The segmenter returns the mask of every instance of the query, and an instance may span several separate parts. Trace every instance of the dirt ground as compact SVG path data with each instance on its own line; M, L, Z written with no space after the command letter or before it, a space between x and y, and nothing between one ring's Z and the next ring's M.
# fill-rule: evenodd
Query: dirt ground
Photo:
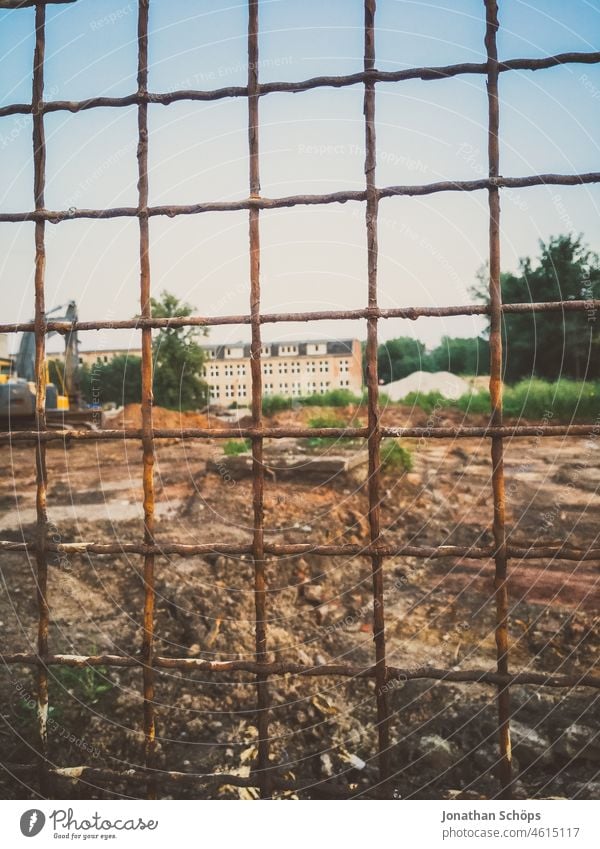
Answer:
M492 687L417 680L391 687L393 776L390 794L397 798L492 798L496 792L496 697ZM385 597L388 664L403 667L495 668L493 562L450 558L427 561L404 557L385 560ZM324 795L327 779L356 796L375 779L377 730L373 681L285 676L271 679L271 751L280 776L315 784L303 797ZM303 556L270 560L267 567L270 657L310 664L338 661L367 666L374 662L370 565L364 558ZM413 456L413 470L385 473L381 520L388 543L490 545L492 516L489 439L403 441ZM509 564L511 619L511 669L579 674L598 671L598 561L511 560ZM507 522L511 543L528 546L536 542L598 547L600 439L533 438L506 440ZM253 659L253 571L249 557L157 557L157 654L212 659ZM256 759L255 684L248 673L215 674L158 671L156 701L159 768L195 772L227 771L247 777ZM512 692L517 797L599 797L598 691L588 688L561 690L515 685ZM49 517L61 541L140 541L142 534L141 446L134 440L54 446L48 449ZM141 677L138 669L67 670L51 668L50 757L61 766L133 767L143 761ZM122 555L77 555L50 566L51 653L139 653L144 589L140 556ZM207 472L206 461L223 456L219 440L174 440L157 442L157 539L190 543L252 541L252 482ZM320 486L305 479L266 482L265 527L270 542L366 542L368 535L366 490L356 479L339 476ZM4 652L36 651L35 563L20 553L1 555L0 622ZM34 539L35 475L33 447L4 447L0 476L0 539ZM0 669L2 762L33 763L33 673L25 666L5 666ZM57 797L111 798L136 794L132 786L105 788L60 781ZM231 787L194 790L177 786L174 797L251 797L254 791ZM34 798L36 790L4 770L0 788L2 798ZM395 406L384 412L384 425L427 424L423 412ZM272 424L301 424L328 411L303 409L275 415ZM163 413L159 427L190 427L194 418ZM134 408L112 421L111 427L139 427ZM356 424L365 422L365 410L329 411ZM355 442L312 449L332 453L359 451ZM459 417L443 415L435 424L459 423Z

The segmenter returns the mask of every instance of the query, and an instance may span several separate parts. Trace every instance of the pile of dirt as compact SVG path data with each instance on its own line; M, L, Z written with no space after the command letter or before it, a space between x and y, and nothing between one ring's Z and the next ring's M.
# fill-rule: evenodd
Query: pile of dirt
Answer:
M205 415L197 412L172 410L156 406L153 409L153 424L155 428L181 429L194 427L205 428L211 427L211 420ZM137 429L142 428L142 421L141 404L134 403L127 405L114 416L106 418L106 426L110 428Z

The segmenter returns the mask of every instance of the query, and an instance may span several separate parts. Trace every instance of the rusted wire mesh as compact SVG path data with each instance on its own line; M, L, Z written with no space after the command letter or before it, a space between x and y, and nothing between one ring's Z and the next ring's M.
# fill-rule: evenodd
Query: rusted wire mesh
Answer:
M509 70L538 70L566 63L599 63L600 53L566 53L546 58L499 61L497 53L498 7L496 0L485 0L487 62L383 72L375 68L375 0L364 0L364 71L351 75L267 84L259 83L259 0L248 0L248 85L207 91L186 90L160 94L148 92L148 0L138 0L138 91L121 98L98 97L76 102L44 100L45 4L72 0L2 0L1 8L36 6L32 102L1 107L0 115L32 114L35 171L33 211L0 214L0 222L35 221L35 321L0 326L0 332L34 331L36 343L36 430L0 434L0 443L35 442L37 475L37 532L34 541L0 541L0 551L35 553L37 568L38 652L2 654L2 663L31 665L37 670L39 792L50 796L54 776L108 783L123 782L142 787L154 798L159 784L259 786L262 797L300 786L280 779L269 755L269 676L284 674L375 679L380 779L374 791L385 797L390 776L390 716L385 685L394 680L425 679L489 684L497 688L500 759L500 796L512 795L509 686L523 684L562 688L581 686L600 688L599 676L509 671L507 560L555 557L575 561L600 559L600 549L578 548L567 544L521 547L506 542L503 441L506 437L595 435L597 425L504 426L502 414L502 313L584 310L600 306L600 301L562 301L538 304L502 304L500 282L500 189L553 184L571 186L600 182L600 172L569 175L546 174L512 178L500 176L498 77ZM489 305L380 309L377 299L377 217L380 198L487 190L489 199ZM380 319L454 315L490 315L491 420L487 427L383 427L380 422L377 367L378 323ZM384 598L384 558L400 555L428 558L458 557L495 560L496 669L391 668L386 661ZM384 436L435 438L491 438L494 545L485 547L386 545L381 538L380 442ZM377 83L443 79L462 74L486 75L488 99L488 176L484 179L377 188L376 180L375 100ZM337 554L369 557L372 565L375 657L369 667L338 663L313 666L268 661L265 557L307 553L325 556ZM367 319L367 353L368 422L366 427L305 429L265 427L262 420L261 325L265 323L350 318ZM365 202L368 267L366 308L357 310L261 314L260 210L347 202ZM368 444L369 537L362 545L275 544L264 541L263 439L310 435L363 438ZM365 190L273 198L261 197L259 166L259 99L273 92L300 92L323 87L341 87L364 83ZM170 554L190 556L209 553L250 554L254 565L255 657L253 661L215 661L157 656L154 651L154 558ZM256 675L258 750L256 768L250 778L227 774L189 774L155 769L154 675L156 669L197 670L208 672L249 672ZM241 436L251 438L253 465L253 543L195 545L154 541L154 485L155 439L229 438ZM149 217L249 210L250 304L249 314L165 319L153 318L150 305ZM148 105L245 97L248 103L249 194L245 200L150 207L148 203ZM152 428L152 328L249 324L252 336L252 425L248 427L174 430ZM139 543L53 543L48 540L46 445L51 441L99 441L127 438L142 441L144 533ZM126 431L47 430L45 413L45 334L50 331L66 332L137 327L142 335L142 429ZM48 756L48 676L51 665L137 667L142 672L145 768L121 772L84 766L55 768ZM47 599L49 553L132 553L144 558L143 654L89 656L52 654L47 640L50 615ZM65 323L45 320L45 228L47 223L135 216L139 222L140 266L140 317L132 320ZM134 105L138 106L138 207L52 211L44 208L45 162L44 117L46 113ZM10 766L16 774L30 772L29 766Z

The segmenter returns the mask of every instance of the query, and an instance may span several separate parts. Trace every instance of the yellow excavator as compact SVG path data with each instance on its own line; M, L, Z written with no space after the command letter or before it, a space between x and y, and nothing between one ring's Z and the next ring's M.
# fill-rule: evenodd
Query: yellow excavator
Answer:
M35 424L35 337L33 332L24 332L21 338L19 349L14 362L5 358L0 359L0 430L31 429ZM51 381L47 361L45 366L46 401L45 408L48 427L70 428L76 425L95 429L91 410L82 405L79 383L79 359L77 331L70 331L65 334L64 372L57 371L58 385ZM48 312L47 316L62 312L55 320L72 323L77 321L77 309L75 301L70 301L67 305L58 307ZM46 336L55 334L51 331Z
M8 357L0 357L0 385L7 383L11 376L12 372L12 360Z

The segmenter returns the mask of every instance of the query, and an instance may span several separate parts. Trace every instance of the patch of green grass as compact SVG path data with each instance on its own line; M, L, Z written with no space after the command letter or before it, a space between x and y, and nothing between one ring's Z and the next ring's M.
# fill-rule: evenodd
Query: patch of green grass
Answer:
M14 706L14 727L23 738L28 738L35 734L35 730L37 725L37 703L34 690L20 695ZM49 719L58 720L62 714L62 708L54 704L49 704L48 711L48 715Z
M112 689L114 685L109 679L109 671L107 666L88 666L80 668L59 666L53 669L50 681L50 686L53 690L58 704L65 699L68 693L77 701L89 705L96 705L102 697Z
M303 406L345 407L354 404L360 404L362 400L360 396L354 395L349 389L343 388L332 389L322 394L314 394L298 399Z
M230 440L226 441L223 447L224 454L228 456L244 454L248 452L251 448L251 439L245 439L243 440Z
M594 422L600 413L600 381L581 382L566 379L550 382L535 378L531 378L503 388L503 408L505 416L511 418L522 418L534 421L544 420L548 423L566 423L581 421ZM455 400L446 399L439 392L423 393L411 393L402 403L417 406L429 414L437 410L458 409L465 413L486 415L490 413L490 394L486 389L468 393Z
M413 459L412 454L409 449L402 445L398 439L394 438L385 438L381 444L381 467L384 472L408 472L412 470L413 466Z
M327 428L343 428L347 427L346 421L340 418L330 415L322 415L311 418L308 423L309 427L314 429ZM338 442L339 437L328 437L317 436L307 438L305 443L308 448L314 449L330 447Z
M356 396L348 388L330 389L323 394L317 393L306 396L290 398L279 395L272 395L264 397L262 403L262 411L265 416L271 416L278 412L291 409L300 406L333 407L346 407L350 405L358 405L364 402L366 396ZM388 402L386 396L382 396L381 404Z
M104 696L113 689L114 685L110 680L108 667L104 666L78 668L57 666L51 668L49 678L49 687L50 691L48 717L57 721L62 718L69 703L75 701L85 705L92 706L98 704ZM36 698L34 692L21 693L16 706L15 713L18 726L24 728L33 727L37 711Z
M488 390L484 389L467 393L456 400L452 402L445 402L445 406L450 405L461 410L462 412L477 415L489 415L491 410L490 394Z
M293 404L293 399L279 395L269 395L262 398L262 411L264 416L271 416L282 411L291 409Z
M571 421L594 421L600 413L600 382L579 382L565 379L553 383L536 379L523 381L505 389L504 407L505 415L512 417L521 417L538 420L547 417L552 420L567 423Z
M433 412L436 409L448 408L453 402L447 399L438 391L433 391L425 393L420 393L416 391L408 394L399 404L418 407L428 414Z
M327 428L342 428L346 427L346 423L344 419L331 415L324 414L326 415L321 415L311 418L308 423L309 427L314 429Z

